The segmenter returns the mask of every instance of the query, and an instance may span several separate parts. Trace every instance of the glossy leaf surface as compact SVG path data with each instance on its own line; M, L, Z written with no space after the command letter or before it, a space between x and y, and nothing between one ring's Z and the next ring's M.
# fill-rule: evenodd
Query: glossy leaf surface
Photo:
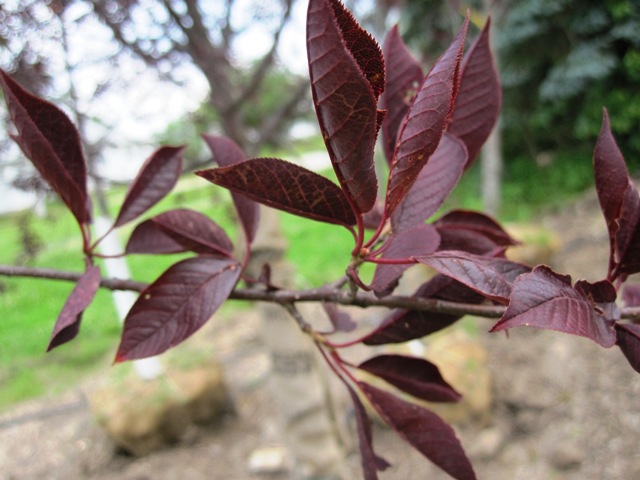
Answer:
M82 317L85 310L91 303L100 285L101 276L100 269L96 266L89 266L85 272L78 281L69 296L57 320L53 330L47 350L50 351L54 348L72 340L78 334Z
M282 160L270 158L257 158L226 167L199 171L196 174L214 183L246 196L260 203L291 213L316 220L351 227L355 222L355 216L342 190L330 180L302 167Z
M386 84L385 91L381 98L381 105L387 112L382 128L383 150L388 163L391 163L397 140L399 129L424 78L423 70L417 60L412 56L399 33L397 25L388 32L383 45L383 52L387 66Z
M203 254L221 254L228 257L232 257L233 245L226 233L212 220L199 212L188 209L176 209L157 215L151 219L173 239L188 250Z
M116 228L121 226L143 214L168 194L176 184L182 171L182 159L185 147L173 147L165 146L157 150L146 160L127 193L115 223Z
M387 424L397 431L402 438L436 465L457 480L475 480L476 478L473 468L464 451L453 429L438 416L434 413L416 405L402 400L391 394L361 381L360 388Z
M583 281L577 282L575 288L571 284L569 276L559 275L546 266L538 266L530 273L521 275L514 283L510 303L504 315L490 331L499 331L518 326L528 326L557 331L582 336L590 339L604 347L611 347L617 341L613 322L620 317L614 302L616 297L615 289L610 283L605 281L593 284Z
M361 28L340 2L336 0L310 0L307 17L307 47L312 95L320 128L335 171L341 186L359 213L365 213L373 207L377 197L377 181L373 159L373 155L380 119L377 108L378 98L384 86L384 62L381 51L371 36Z
M125 320L122 338L116 356L116 362L143 358L157 355L180 343L194 333L210 318L231 293L240 275L240 265L233 260L204 256L184 260L172 266L153 283L142 292Z
M246 156L237 144L227 137L210 135L203 135L203 138L211 151L215 162L222 167L233 165L246 160ZM250 243L254 240L258 226L259 220L259 208L258 204L242 194L231 192L233 202L247 239Z
M431 402L458 402L462 396L445 381L436 365L424 359L420 358L389 354L374 357L358 365L359 368L381 378L401 390L417 398Z
M427 163L420 172L415 182L404 199L394 212L391 218L392 227L394 232L404 231L422 223L431 217L441 206L458 182L461 176L468 157L465 146L462 141L446 133L442 137L440 143Z
M414 264L413 257L429 254L436 251L440 242L440 237L437 231L432 225L422 224L410 230L403 231L397 234L392 234L386 241L387 246L380 258L387 260L398 260L407 259L407 263L403 264L377 264L371 286L377 296L383 296L389 294L395 287L398 280L406 270Z
M465 57L461 68L462 72L460 86L451 122L447 130L462 140L466 146L468 153L467 167L476 158L498 119L502 102L502 93L499 77L489 42L490 21L488 19L485 26Z
M451 45L436 63L421 85L398 134L398 140L390 169L389 184L386 197L387 213L391 214L402 201L438 145L450 118L459 85L459 70L468 24L468 17Z
M3 89L9 113L17 131L14 139L42 176L68 207L80 225L91 222L91 206L87 191L87 171L80 138L77 130L64 112L54 105L33 95L25 90L8 75L0 69L0 85Z
M125 250L126 254L167 254L184 252L188 250L184 245L179 243L173 238L156 222L151 219L140 223L135 228L131 234L127 243Z
M417 258L419 262L429 266L442 274L452 278L488 298L504 304L508 303L511 292L511 285L518 276L531 270L529 267L501 258L493 258L475 255L461 251L442 251L431 255Z
M447 231L453 231L466 232L472 236L484 237L492 242L495 246L510 246L518 244L496 221L487 215L478 212L463 210L453 210L437 220L434 224L442 234ZM447 246L446 249L454 249Z

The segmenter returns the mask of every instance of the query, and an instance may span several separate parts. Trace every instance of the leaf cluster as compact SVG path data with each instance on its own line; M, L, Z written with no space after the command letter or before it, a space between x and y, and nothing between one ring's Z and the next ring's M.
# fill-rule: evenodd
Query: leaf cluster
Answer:
M313 105L337 182L279 158L248 158L232 140L219 136L203 136L217 166L196 172L203 179L230 190L242 234L239 249L218 223L196 211L179 207L143 220L132 230L124 254L167 254L187 251L193 255L172 265L150 285L144 287L126 319L116 358L118 362L160 354L186 339L203 325L228 298L265 299L281 303L310 337L351 396L355 409L364 478L373 479L390 464L373 450L369 417L363 403L367 401L386 423L419 452L456 479L475 479L475 474L453 429L433 412L362 380L357 371L367 372L417 399L454 403L461 397L441 376L436 366L421 358L382 354L355 365L342 358L341 349L357 344L376 345L403 342L435 333L459 320L466 311L500 313L492 332L527 325L586 337L605 347L618 346L634 368L640 372L640 326L622 321L621 309L616 304L618 293L628 276L640 272L640 198L611 132L606 110L593 158L597 193L608 228L611 250L607 277L595 283L572 279L545 266L530 267L506 260L505 250L516 243L489 215L457 209L429 222L476 156L497 121L501 103L500 87L489 43L489 21L465 54L468 14L454 40L425 74L394 27L380 47L339 0L309 0L306 38ZM86 168L76 128L57 107L27 92L3 71L0 80L17 133L14 138L69 209L81 229L86 266L54 325L49 350L76 337L84 311L104 280L95 264L101 239L91 238L92 209L87 189ZM258 203L350 231L354 242L345 277L311 292L291 292L272 282L268 264L256 279L245 271L259 224ZM181 172L184 147L161 147L147 160L129 188L111 229L116 229L141 217L173 188ZM364 334L356 332L356 323L339 304L369 305L378 300L396 306L376 328ZM437 272L408 298L393 295L402 273L415 264L426 265ZM334 328L324 332L314 330L295 308L303 298L321 300ZM374 150L379 137L385 159L386 181L378 182L383 172L375 169ZM640 289L627 288L623 294L627 305L639 306ZM360 270L367 264L376 267L371 281L366 283ZM253 286L253 293L239 290L240 280Z

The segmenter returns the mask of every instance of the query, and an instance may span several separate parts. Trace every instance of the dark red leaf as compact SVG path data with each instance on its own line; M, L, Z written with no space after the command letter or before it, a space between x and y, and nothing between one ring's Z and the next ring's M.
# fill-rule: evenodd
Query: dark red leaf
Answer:
M372 229L376 229L382 220L383 216L384 204L383 200L379 199L374 206L370 211L363 215L363 223L366 228Z
M401 437L432 462L457 480L475 480L476 478L473 468L463 449L461 444L453 429L438 416L434 413L416 405L405 401L389 393L360 381L359 386L374 407L386 423L399 433Z
M618 227L614 242L616 267L618 267L617 276L622 273L629 274L640 272L640 197L636 188L632 181L629 180L625 193L621 209L617 223Z
M114 226L119 227L140 216L167 195L174 187L182 171L182 160L185 147L174 147L166 146L158 149L146 160L130 187L122 205Z
M92 301L100 285L101 276L100 269L96 266L89 266L85 272L80 278L69 296L58 318L53 330L47 350L48 351L71 340L76 337L79 331L81 321L83 313Z
M196 331L209 319L228 297L240 276L240 265L233 260L206 256L187 259L173 265L152 284L142 292L125 320L122 338L116 356L116 362L143 358L157 355L182 342Z
M611 258L609 268L609 275L613 271L616 262L621 263L622 259L627 251L636 227L638 212L638 194L634 186L630 181L628 171L623 157L611 132L608 114L605 108L603 112L602 125L594 151L593 158L596 188L600 205L609 231Z
M413 339L424 337L447 327L459 320L461 316L440 313L405 310L395 310L377 328L363 339L363 343L367 345L380 345L392 343L403 343ZM436 275L417 290L412 297L430 299L428 298L469 303L480 303L486 299L482 296L456 281L442 275Z
M467 161L467 151L462 141L446 133L442 137L440 143L428 162L420 172L415 182L404 199L393 213L391 220L393 231L397 232L408 229L424 222L435 213L459 181Z
M459 85L459 71L468 23L468 16L460 31L449 48L438 60L422 83L405 119L402 124L398 136L398 140L392 161L386 198L387 214L391 214L402 201L423 168L437 148L451 115Z
M413 100L424 77L421 66L411 54L402 39L396 25L388 32L383 45L383 51L387 67L386 84L385 91L381 98L381 105L387 112L382 128L383 147L385 156L390 165L397 141L398 132Z
M91 206L87 191L86 183L87 179L86 166L79 133L66 114L54 105L35 96L25 90L3 71L0 69L0 85L3 89L9 113L18 133L13 138L43 177L64 202L80 224L88 224L91 220Z
M388 354L374 357L358 365L359 368L381 378L401 390L417 398L431 402L457 402L463 397L447 383L441 375L437 366L425 359L405 356Z
M634 324L622 324L618 323L615 325L616 333L616 342L629 362L633 369L640 373L640 325Z
M223 167L239 163L246 160L246 156L237 144L227 137L208 135L203 135L203 138L209 147L213 155L214 160L218 165ZM232 198L246 237L250 243L254 240L258 226L259 220L259 205L245 196L234 192L231 192Z
M461 82L451 122L448 131L458 137L465 143L468 153L467 167L475 159L497 121L501 107L502 99L501 85L489 42L490 19L486 21L486 25L464 59L461 69Z
M617 341L613 323L620 315L613 301L616 295L614 287L607 281L591 284L583 281L577 283L575 288L571 286L570 276L560 275L545 266L538 266L530 273L523 274L514 282L510 302L505 314L490 331L499 331L518 326L527 326L558 331L588 338L604 347L611 347Z
M610 234L611 238L615 236L625 194L629 181L628 171L623 157L617 145L610 129L609 116L604 109L601 130L595 148L593 157L596 188L599 200Z
M355 222L355 216L342 190L330 180L302 167L282 160L270 158L257 158L226 167L199 171L196 174L216 184L242 194L260 203L298 215L320 221L342 225L350 228Z
M310 0L307 17L307 49L313 99L321 131L340 184L360 214L373 208L377 195L377 184L373 156L380 118L377 108L378 97L384 84L384 60L378 46L368 33L361 29L351 15L338 0Z
M178 253L187 251L186 247L175 240L158 224L152 220L147 220L137 225L131 235L126 246L125 252L128 254L165 254Z
M622 297L627 307L635 307L640 306L640 285L628 285L623 288L623 293Z
M377 264L371 287L378 296L384 296L389 294L395 287L398 280L407 269L411 267L414 263L411 259L418 256L425 255L435 252L439 245L440 241L440 237L437 231L432 225L422 224L410 230L406 230L399 233L390 235L386 242L387 246L381 257L386 260L400 259L407 259L407 264Z
M461 210L453 210L437 220L434 224L438 229L442 235L449 230L458 230L468 232L472 234L479 234L485 237L498 246L510 246L519 244L493 219L485 214L477 212ZM447 246L446 249L454 249ZM446 248L441 245L441 249ZM467 251L463 248L458 249Z
M365 409L357 395L347 383L347 388L351 397L354 407L354 411L359 442L359 446L361 457L361 462L365 480L378 480L377 472L387 469L390 465L385 459L377 455L373 449L371 427L371 422Z
M323 302L323 307L328 317L336 332L349 332L354 330L357 328L357 324L347 312L339 310L336 304L327 302Z
M188 250L202 254L221 254L228 257L232 257L233 251L233 244L224 231L212 220L199 212L188 209L175 209L155 216L151 220L157 224L172 238Z
M493 258L475 255L461 251L441 251L432 255L416 258L421 263L427 265L442 274L450 277L488 298L501 303L507 304L511 293L511 287L514 281L518 276L531 270L529 267L501 258Z

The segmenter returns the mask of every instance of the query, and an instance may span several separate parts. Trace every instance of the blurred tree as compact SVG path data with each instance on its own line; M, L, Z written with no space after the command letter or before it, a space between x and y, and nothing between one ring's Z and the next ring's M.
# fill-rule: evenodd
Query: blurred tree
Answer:
M640 159L640 104L637 100L640 89L640 3L635 0L529 0L514 2L510 7L499 32L499 47L505 100L503 108L506 152L512 155L522 154L523 145L534 158L542 152L562 149L587 150L599 131L603 105L613 112L612 126L621 148L627 159Z
M199 68L210 87L209 102L219 121L222 132L234 140L250 155L255 153L259 145L274 142L292 119L296 117L309 89L308 81L299 79L284 92L277 105L269 114L257 118L250 106L270 77L269 73L277 64L277 51L283 31L291 16L293 0L281 0L270 2L249 1L241 4L231 0L212 2L193 0L90 0L94 12L111 31L114 39L127 51L133 54L168 78L179 81L180 66L187 62ZM234 47L235 39L250 27L259 29L261 34L252 46L258 52L268 48L250 71L238 61Z

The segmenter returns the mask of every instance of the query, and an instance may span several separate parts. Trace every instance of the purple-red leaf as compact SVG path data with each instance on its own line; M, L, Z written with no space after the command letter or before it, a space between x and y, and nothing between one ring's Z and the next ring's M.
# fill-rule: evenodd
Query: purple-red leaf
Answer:
M350 229L355 222L355 216L342 190L330 180L302 167L282 160L271 158L256 158L226 167L199 171L195 173L211 182L242 194L260 203L298 215L316 220L345 226Z
M457 480L475 480L476 478L473 468L463 449L461 444L453 429L436 414L419 406L405 401L389 393L363 382L359 382L359 386L365 395L386 423L399 433L401 437L432 462Z
M347 312L339 310L335 303L323 302L323 308L334 328L334 332L349 332L354 330L357 328L357 324Z
M54 105L35 96L25 90L3 71L0 69L0 85L3 89L9 113L18 133L13 138L43 177L64 202L80 224L88 224L91 220L91 206L87 191L86 183L87 179L86 166L78 131L64 112Z
M448 131L462 140L466 146L468 153L467 167L475 159L498 119L502 101L502 95L499 77L489 43L490 20L487 20L486 25L464 59L461 69L461 82L451 122Z
M387 67L386 84L385 91L381 98L381 105L387 112L382 128L383 149L387 162L391 163L397 140L398 132L421 83L424 77L422 69L419 63L411 54L402 39L396 25L388 32L383 45L383 51Z
M208 135L203 135L203 138L212 152L214 161L221 167L229 166L246 160L246 156L237 144L227 137ZM258 226L259 220L259 207L257 203L238 193L232 192L231 194L235 207L246 237L250 243L254 240Z
M176 209L157 215L151 219L173 239L188 250L201 254L221 254L228 257L232 257L233 245L226 233L212 220L199 212L188 209Z
M628 252L633 256L633 247L640 209L638 193L630 179L624 159L618 147L611 131L607 111L603 109L603 117L601 129L595 146L593 158L596 188L600 205L607 225L610 241L610 255L609 276L616 266L622 267L626 266L628 270L635 270L627 263L636 263L634 259L628 258Z
M615 325L617 341L616 342L629 362L633 369L640 373L640 325L634 324L622 324L618 323Z
M232 291L240 275L240 266L235 260L204 256L184 260L172 266L153 283L142 292L125 320L122 338L116 356L116 362L143 358L157 355L180 343L196 331L209 319L228 297Z
M100 285L101 276L100 269L96 266L89 266L85 272L80 278L69 296L58 318L53 330L47 350L48 351L73 339L78 334L83 313L92 301Z
M616 264L613 264L616 269L615 277L621 274L632 274L640 271L640 197L636 188L632 181L629 180L625 193L621 209L617 223L618 229L613 243L612 255L614 251Z
M116 220L114 226L119 227L140 216L167 195L174 187L182 171L182 160L185 147L174 147L166 146L158 149L146 160L130 187L128 191Z
M458 229L480 234L491 240L495 245L504 246L510 246L519 244L493 219L485 214L477 212L461 210L455 210L448 213L436 221L434 224L441 232L449 229L454 230Z
M421 171L437 147L450 119L459 85L460 64L469 20L467 16L460 31L451 45L438 60L424 80L401 126L398 136L398 140L390 169L389 184L386 197L387 213L391 214L402 201Z
M462 396L446 382L440 373L437 366L425 359L405 356L388 354L374 357L358 365L359 368L381 378L401 390L417 398L431 402L458 402Z
M363 343L367 345L379 345L393 343L402 343L417 338L421 338L445 328L459 320L460 316L441 313L406 310L395 310L386 319L382 321L381 325L363 339ZM421 286L412 297L419 298L462 302L467 303L480 303L485 300L484 297L465 286L448 277L438 274Z
M623 288L623 292L622 297L627 307L635 307L640 306L640 285L634 284L636 285L628 285Z
M188 249L173 238L157 223L152 220L147 220L137 225L131 234L127 243L125 250L126 254L167 254L184 252Z
M610 129L609 116L604 109L601 129L595 146L593 158L596 188L599 201L612 239L616 234L622 206L629 181L628 171L623 157L617 145Z
M442 217L433 224L439 231L441 238L440 250L460 250L479 255L487 255L494 256L504 251L505 247L517 244L492 218L480 213L460 210L451 212Z
M404 199L393 213L391 220L393 231L397 232L411 228L425 221L435 213L459 181L467 161L467 153L465 145L457 138L446 133L442 137L440 143L428 162L420 172L415 182Z
M387 246L380 258L387 260L398 260L407 259L407 263L401 264L377 264L371 287L378 296L388 295L395 287L398 280L406 270L416 263L411 258L423 255L427 255L436 251L440 242L440 237L437 231L432 225L422 224L410 230L406 230L396 234L392 234L386 241Z
M384 86L384 60L378 46L371 36L359 26L352 16L338 0L310 0L307 17L307 50L313 99L320 128L339 182L352 203L359 213L365 213L373 207L377 196L377 180L374 165L373 154L381 116L377 109L378 98Z
M377 471L383 471L391 465L385 459L377 455L373 449L372 441L371 422L369 417L361 401L351 387L347 383L347 388L351 397L354 407L354 411L359 442L359 446L364 476L364 480L378 480Z
M511 292L511 287L514 281L518 276L531 270L529 267L501 258L494 258L475 255L461 251L441 251L428 256L416 258L421 263L427 265L444 275L452 278L490 299L507 305Z
M546 266L538 266L530 273L523 274L514 282L510 302L505 314L494 326L491 331L499 331L518 326L528 326L562 332L586 337L607 348L615 344L616 338L614 323L619 317L619 312L614 302L616 297L615 289L610 282L604 281L594 284L583 281L577 282L574 289L569 276L559 275Z

